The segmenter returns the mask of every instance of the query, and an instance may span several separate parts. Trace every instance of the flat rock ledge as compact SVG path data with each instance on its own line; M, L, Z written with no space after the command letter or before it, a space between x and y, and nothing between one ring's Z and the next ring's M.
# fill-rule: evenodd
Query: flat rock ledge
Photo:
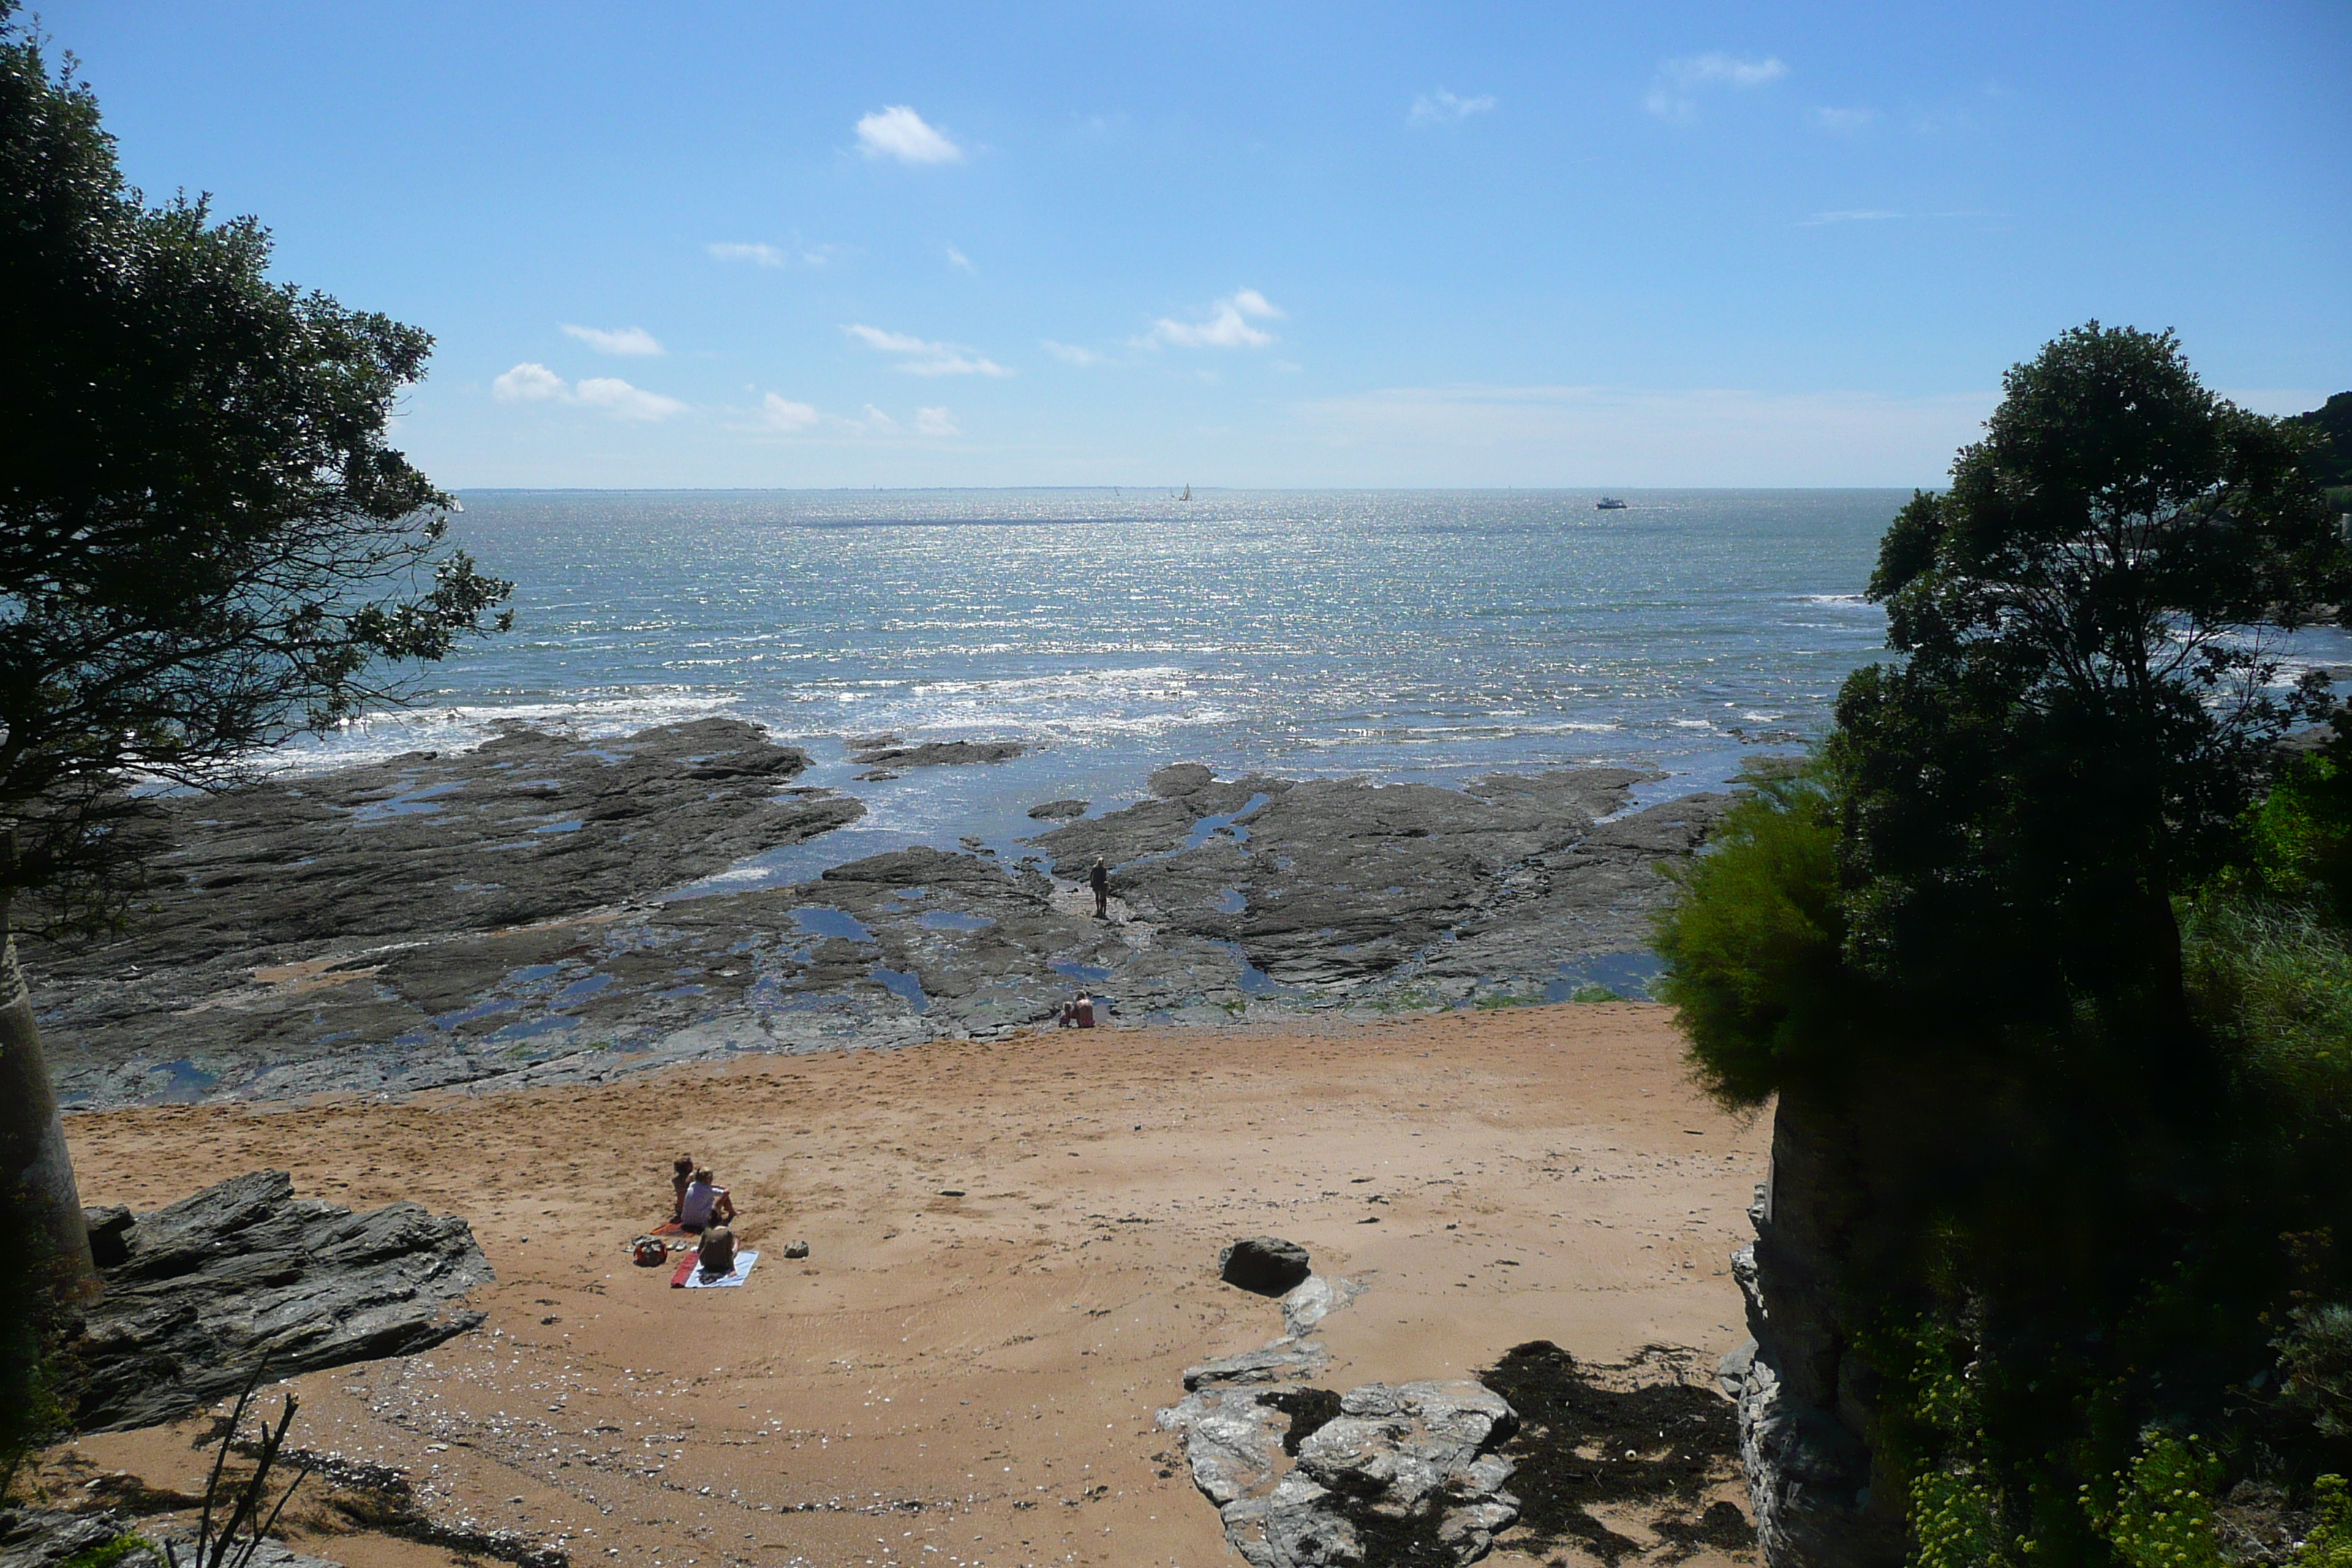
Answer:
M583 1085L730 1055L1005 1037L1048 1024L1080 990L1117 1021L1206 1025L1326 1011L1362 1019L1449 1006L1561 1001L1641 984L1654 912L1674 892L1656 868L1696 851L1732 797L1710 794L1637 805L1655 773L1596 766L1430 784L1253 775L1223 781L1198 762L1161 767L1134 802L1043 801L1024 853L912 846L845 860L786 888L768 881L808 846L865 816L858 799L800 783L809 759L739 721L709 719L595 742L517 728L464 753L414 752L376 764L158 804L159 852L146 911L121 935L23 952L60 1100L69 1110L150 1103ZM894 768L939 765L942 745L978 763L1014 742L905 744L877 736L858 749ZM1109 867L1108 919L1096 920L1088 877L1098 857Z
M121 1207L86 1210L106 1292L88 1314L79 1347L79 1423L84 1432L124 1430L165 1423L238 1392L259 1366L274 1378L423 1351L479 1325L486 1314L452 1305L494 1275L465 1221L403 1201L363 1215L315 1199L297 1199L288 1173L267 1170L236 1177L143 1216Z
M97 1512L19 1509L0 1510L0 1568L61 1568L137 1531L111 1510ZM247 1568L343 1568L339 1563L297 1552L266 1538L244 1559ZM167 1558L141 1537L117 1563L122 1568L162 1568ZM165 1537L184 1564L194 1563L194 1542L184 1534ZM243 1559L247 1548L240 1543L236 1554Z
M1356 1283L1311 1276L1282 1299L1287 1334L1258 1351L1209 1362L1185 1372L1186 1397L1156 1415L1160 1428L1178 1434L1195 1485L1218 1509L1228 1543L1254 1568L1362 1568L1405 1562L1469 1563L1484 1556L1519 1514L1518 1500L1504 1489L1513 1464L1494 1452L1519 1425L1508 1403L1479 1383L1460 1380L1362 1385L1341 1395L1304 1382L1330 1359L1327 1347L1305 1332L1361 1291Z

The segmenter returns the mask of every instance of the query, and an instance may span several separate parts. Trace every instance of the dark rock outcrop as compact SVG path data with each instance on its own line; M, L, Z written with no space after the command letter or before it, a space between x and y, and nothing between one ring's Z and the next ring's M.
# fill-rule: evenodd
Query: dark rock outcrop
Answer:
M29 1509L0 1509L0 1568L58 1568L79 1555L110 1544L129 1528L111 1512L82 1513ZM162 1559L140 1552L125 1560L137 1568Z
M1751 1342L1726 1357L1718 1374L1737 1400L1739 1444L1761 1555L1769 1568L1895 1568L1905 1558L1904 1489L1883 1453L1874 1450L1875 1393L1857 1354L1839 1275L1867 1257L1871 1185L1855 1157L1861 1145L1852 1114L1813 1090L1792 1086L1776 1105L1769 1177L1749 1212L1758 1239L1733 1257L1733 1273L1746 1298Z
M1024 743L1013 742L938 742L911 745L898 743L896 737L883 737L877 742L853 751L853 761L862 765L895 768L1003 763L1022 755L1028 749Z
M79 1347L78 1423L85 1432L120 1430L167 1422L241 1390L258 1366L277 1377L422 1351L478 1325L484 1315L451 1304L493 1275L464 1220L433 1216L416 1204L402 1201L365 1215L294 1194L289 1174L267 1170L236 1177L135 1220L120 1209L91 1211L93 1228L110 1239L105 1297L89 1312Z
M1088 801L1072 798L1047 802L1030 807L1025 815L1033 820L1060 820L1083 816L1090 805Z
M592 937L614 907L855 821L865 808L851 797L789 787L808 759L740 721L707 719L596 743L517 728L462 754L420 753L314 777L284 778L167 805L162 828L175 847L157 863L158 883L125 935L101 943L27 949L25 956L61 1097L69 1105L195 1099L276 1069L278 1093L379 1086L460 1026L452 1016L478 1008L490 1034L509 1021L500 982ZM394 1075L346 1071L355 1047L392 1049ZM471 1068L415 1082L482 1076Z
M1177 764L1151 775L1159 798L1057 828L1036 838L1058 879L1081 881L1097 856L1112 864L1111 892L1166 932L1231 942L1275 985L1328 991L1389 982L1439 996L1462 995L1490 976L1550 973L1566 955L1643 950L1648 915L1670 890L1651 868L1658 859L1694 849L1731 797L1701 794L1597 824L1595 818L1622 809L1633 785L1654 775L1608 767L1488 777L1456 790L1424 784L1376 785L1355 780L1293 781L1259 776L1219 783L1198 764Z
M1588 963L1644 950L1650 913L1672 890L1655 868L1696 847L1727 800L1706 795L1628 810L1642 773L1609 768L1486 777L1460 788L1254 777L1222 782L1202 763L1175 763L1152 774L1155 795L1097 817L1047 818L1034 857L916 847L866 857L786 889L768 885L772 854L857 817L856 800L791 785L805 758L744 724L714 719L596 744L518 731L457 758L419 753L370 769L265 784L171 807L180 884L121 942L36 954L31 974L60 1099L68 1110L143 1102L582 1083L719 1055L1001 1036L1048 1021L1080 990L1115 1017L1219 1023L1256 1008L1417 1009L1476 1000L1568 999ZM1097 854L1112 862L1113 918L1095 921L1084 879Z
M1237 1241L1222 1249L1219 1256L1219 1277L1225 1282L1257 1294L1280 1297L1306 1281L1312 1272L1309 1254L1295 1243L1271 1237L1255 1237Z

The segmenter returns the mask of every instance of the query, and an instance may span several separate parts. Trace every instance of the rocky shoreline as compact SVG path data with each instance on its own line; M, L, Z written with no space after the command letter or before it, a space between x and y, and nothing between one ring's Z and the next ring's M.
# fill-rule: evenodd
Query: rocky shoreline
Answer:
M173 804L160 884L125 936L100 943L25 952L60 1097L70 1107L588 1081L711 1055L996 1037L1047 1022L1074 991L1092 991L1118 1018L1205 1023L1286 1012L1385 1012L1565 994L1583 965L1645 949L1648 918L1669 890L1657 865L1695 849L1730 797L1704 794L1631 811L1633 786L1659 776L1617 767L1493 775L1458 788L1257 776L1222 781L1197 763L1161 768L1144 800L1092 814L1077 801L1040 802L1028 854L913 847L856 859L794 887L688 897L664 894L859 820L866 808L851 795L797 784L809 758L740 721L703 720L595 743L519 727L466 753L431 753ZM892 768L986 763L1012 754L1004 746L902 743L867 747ZM1112 920L1097 921L1083 879L1097 855L1112 866Z

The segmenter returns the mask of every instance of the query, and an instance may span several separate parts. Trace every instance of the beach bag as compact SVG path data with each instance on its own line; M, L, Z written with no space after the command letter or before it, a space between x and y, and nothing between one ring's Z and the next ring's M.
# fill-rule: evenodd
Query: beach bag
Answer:
M660 1267L668 1261L667 1246L658 1238L649 1236L641 1236L632 1244L634 1261L639 1267Z

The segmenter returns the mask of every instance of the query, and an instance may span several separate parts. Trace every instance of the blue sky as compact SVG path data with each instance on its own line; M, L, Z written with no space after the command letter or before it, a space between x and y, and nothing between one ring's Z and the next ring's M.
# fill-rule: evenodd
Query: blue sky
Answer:
M40 18L96 88L131 178L155 196L185 187L273 227L281 276L427 328L440 346L401 419L402 441L445 486L1216 485L1732 485L1934 483L1994 400L2001 369L2084 319L2177 329L2206 380L2264 412L2290 412L2352 384L2352 7L2338 3L1381 6L345 5L50 0Z

